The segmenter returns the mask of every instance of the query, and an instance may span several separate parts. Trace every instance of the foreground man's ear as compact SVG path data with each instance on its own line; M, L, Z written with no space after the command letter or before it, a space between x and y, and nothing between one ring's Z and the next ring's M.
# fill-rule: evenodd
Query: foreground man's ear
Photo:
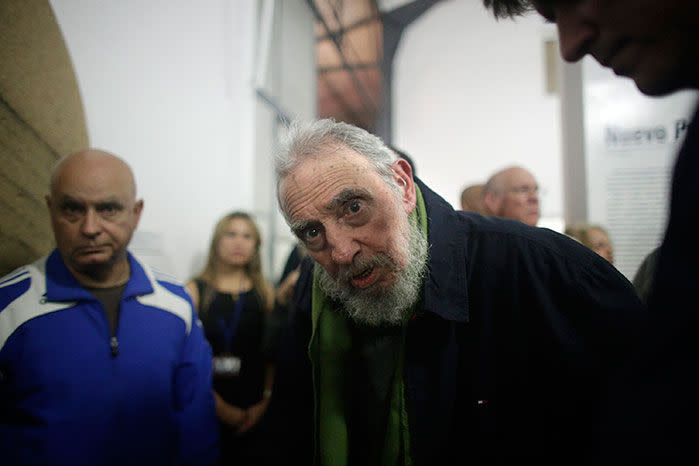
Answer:
M414 210L416 203L415 185L412 175L412 168L406 160L399 158L392 166L395 180L402 190L402 202L406 212L410 213Z

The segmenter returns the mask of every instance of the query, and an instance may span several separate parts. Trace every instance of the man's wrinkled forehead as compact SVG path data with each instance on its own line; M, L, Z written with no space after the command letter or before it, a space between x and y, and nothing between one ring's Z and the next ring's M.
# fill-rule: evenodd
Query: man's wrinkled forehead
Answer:
M345 177L355 175L362 177L367 176L374 168L367 158L346 146L339 143L336 143L325 150L309 153L300 158L295 166L280 178L278 182L278 193L280 201L286 197L290 188L305 190L312 188L317 184L327 182L330 177Z
M56 165L51 176L50 185L50 191L54 196L60 192L80 191L100 189L104 192L108 191L120 196L127 198L135 199L136 193L135 179L132 170L123 160L109 154L96 151L86 151L66 157Z
M342 192L350 187L355 190L360 190L370 191L369 186L374 183L370 177L379 175L367 159L348 148L344 148L331 153L309 156L302 161L279 181L279 204L288 221L294 205L312 203L316 205L320 198L327 198L328 204Z

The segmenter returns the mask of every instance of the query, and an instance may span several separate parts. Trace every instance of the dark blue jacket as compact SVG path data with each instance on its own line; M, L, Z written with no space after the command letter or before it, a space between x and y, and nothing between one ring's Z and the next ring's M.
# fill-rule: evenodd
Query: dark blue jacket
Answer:
M492 464L516 457L560 461L561 465L582 462L596 435L608 377L624 360L625 352L646 314L630 282L603 258L568 237L546 229L526 226L522 223L458 211L416 179L424 197L429 221L429 272L422 291L423 310L408 325L405 376L412 459L415 466ZM310 387L298 385L308 367L305 351L309 336L311 269L307 264L297 287L297 306L289 325L287 345L279 369L281 388L291 390L295 416L312 415ZM308 446L309 424L299 424L296 416L295 426L307 426L302 433L297 427L293 450L300 453Z

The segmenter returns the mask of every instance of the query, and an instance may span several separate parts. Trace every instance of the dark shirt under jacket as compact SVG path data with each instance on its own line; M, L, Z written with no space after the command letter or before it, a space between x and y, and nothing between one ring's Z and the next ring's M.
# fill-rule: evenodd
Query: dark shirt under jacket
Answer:
M423 285L421 311L409 323L404 375L413 465L417 466L441 464L460 465L494 464L517 458L555 461L561 464L581 463L596 436L608 375L624 362L625 353L646 315L631 283L603 258L568 237L546 229L527 226L523 223L456 211L445 201L416 179L424 197L429 221L429 274ZM306 352L310 330L310 296L312 273L307 260L296 288L295 308L281 353L287 358L278 369L283 387L293 395L295 413L313 413L312 407L301 407L301 400L313 401L310 375ZM308 441L294 443L295 452L307 453ZM300 422L297 416L293 423L304 428L304 436L312 421ZM293 379L280 374L293 373ZM293 464L304 464L304 457Z

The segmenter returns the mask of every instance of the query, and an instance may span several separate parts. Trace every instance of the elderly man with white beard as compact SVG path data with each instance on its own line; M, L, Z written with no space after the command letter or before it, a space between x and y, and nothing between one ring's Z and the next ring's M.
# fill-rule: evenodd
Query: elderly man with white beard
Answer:
M312 260L306 260L294 294L295 307L281 351L287 364L278 365L277 405L291 422L283 431L294 439L284 454L288 463L328 466L383 465L494 464L506 459L557 460L569 465L582 460L593 435L605 380L624 359L624 350L646 316L630 282L605 260L564 235L519 223L457 211L413 175L409 163L398 157L379 138L359 128L331 120L292 123L276 159L278 204L294 234L302 241Z

